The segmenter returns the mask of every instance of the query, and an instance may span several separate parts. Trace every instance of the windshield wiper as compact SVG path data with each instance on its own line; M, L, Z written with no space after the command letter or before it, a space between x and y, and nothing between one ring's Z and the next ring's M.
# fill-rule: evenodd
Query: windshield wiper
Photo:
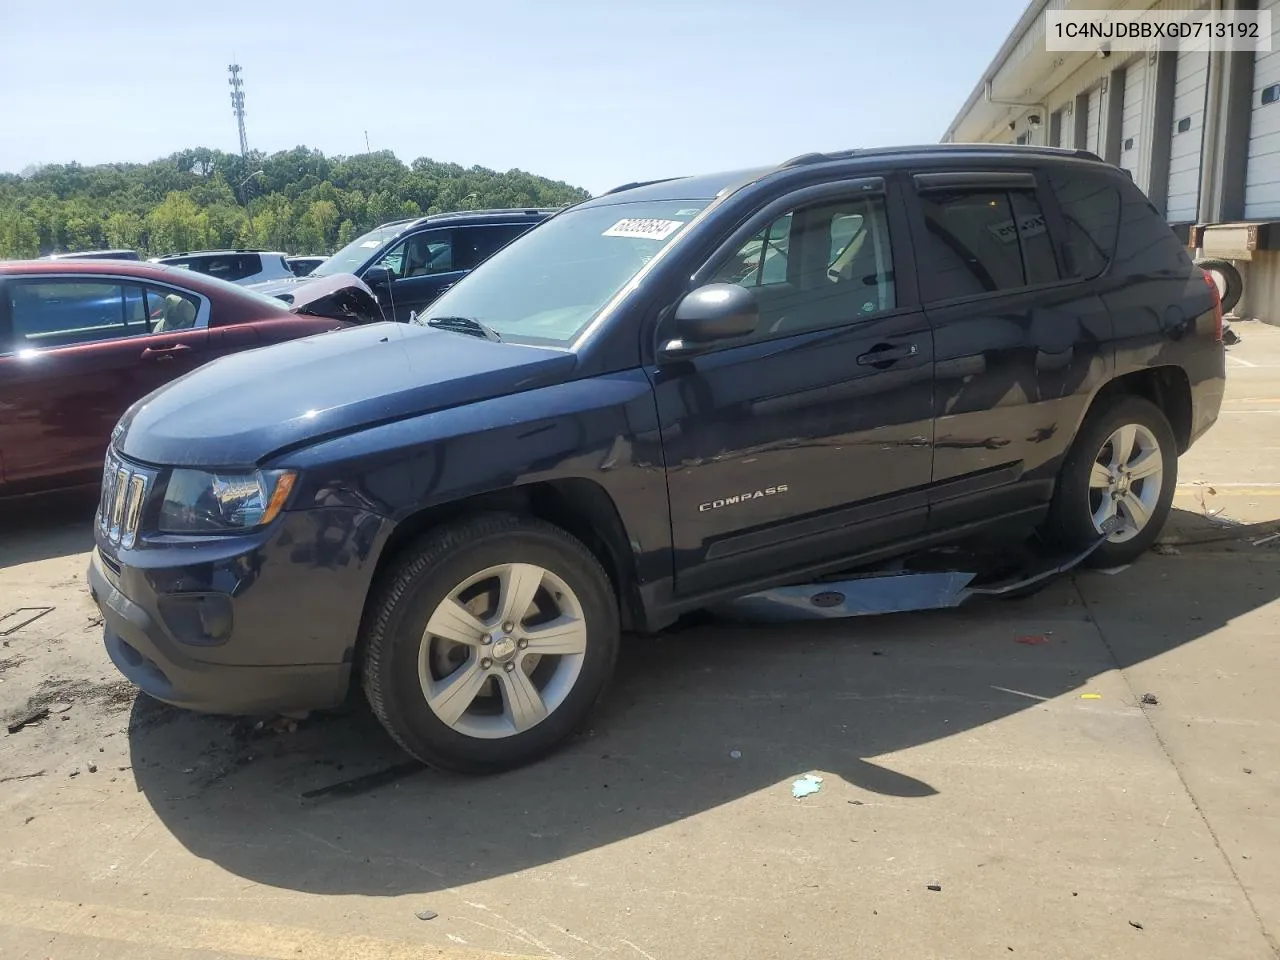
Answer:
M455 316L429 318L425 321L428 326L481 337L494 342L502 342L500 335L491 327L481 321L472 318Z

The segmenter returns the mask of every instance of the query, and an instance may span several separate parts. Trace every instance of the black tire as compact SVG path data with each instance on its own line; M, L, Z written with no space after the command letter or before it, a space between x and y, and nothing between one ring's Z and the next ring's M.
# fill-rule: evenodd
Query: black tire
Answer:
M617 601L609 578L594 555L580 542L558 527L532 518L501 514L488 514L431 531L407 548L378 582L362 634L362 685L370 706L384 728L406 752L429 766L464 773L492 773L524 765L549 754L580 726L603 693L615 669L620 633ZM438 605L466 578L502 563L534 563L557 576L576 594L586 625L587 644L580 671L565 699L542 720L525 731L494 739L466 735L447 724L430 708L419 680L418 659L425 625Z
M1239 271L1230 261L1213 258L1204 258L1196 261L1196 265L1207 272L1216 273L1222 277L1224 289L1221 296L1223 314L1229 313L1239 301L1243 292L1243 280Z
M1138 424L1152 433L1159 447L1163 466L1161 490L1148 522L1134 538L1121 542L1106 542L1090 555L1085 565L1096 567L1111 567L1133 562L1153 545L1168 517L1177 482L1177 448L1172 429L1162 411L1147 399L1123 394L1089 413L1061 469L1045 530L1048 539L1067 550L1083 550L1097 539L1099 534L1093 523L1090 501L1089 477L1096 458L1113 433L1127 424Z

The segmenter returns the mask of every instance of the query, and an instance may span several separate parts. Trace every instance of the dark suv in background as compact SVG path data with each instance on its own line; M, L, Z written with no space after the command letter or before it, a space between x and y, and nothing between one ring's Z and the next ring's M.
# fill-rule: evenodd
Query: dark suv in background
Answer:
M387 318L406 322L412 313L424 308L486 258L554 213L553 209L504 209L447 213L386 223L352 241L303 277L253 285L256 290L273 296L288 295L300 283L319 277L353 273L372 289Z
M1087 153L1046 148L948 145L808 155L771 168L630 185L563 211L494 255L409 324L378 323L222 359L151 395L121 418L110 449L89 582L103 613L106 646L118 669L155 698L221 712L303 711L340 703L356 677L379 719L404 749L426 762L472 772L527 762L558 745L585 717L613 672L621 630L656 631L690 609L959 539L1040 537L1073 552L1098 543L1093 563L1132 561L1150 546L1170 511L1180 455L1217 420L1225 383L1221 301L1155 207L1120 170Z

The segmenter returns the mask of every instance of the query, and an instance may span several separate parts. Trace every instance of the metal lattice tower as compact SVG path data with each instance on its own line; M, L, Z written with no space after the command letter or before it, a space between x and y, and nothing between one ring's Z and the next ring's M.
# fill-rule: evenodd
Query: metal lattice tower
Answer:
M241 68L239 64L230 64L227 69L230 75L229 84L232 88L231 97L234 112L237 118L241 156L247 157L248 149L245 123L243 82L240 76Z

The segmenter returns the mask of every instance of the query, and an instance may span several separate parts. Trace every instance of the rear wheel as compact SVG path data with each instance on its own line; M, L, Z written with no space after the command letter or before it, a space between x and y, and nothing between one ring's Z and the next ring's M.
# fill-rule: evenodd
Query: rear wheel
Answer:
M1109 521L1114 527L1104 544L1091 554L1088 562L1095 566L1111 566L1134 561L1154 543L1169 515L1177 477L1176 440L1166 417L1158 407L1141 397L1124 397L1088 417L1062 469L1046 529L1051 538L1069 549L1083 549L1102 535Z
M465 772L492 772L525 764L553 750L586 716L612 675L618 647L619 625L611 583L597 560L580 542L558 528L530 518L487 516L433 532L414 545L384 580L366 628L363 682L367 698L380 722L406 751L429 765Z

